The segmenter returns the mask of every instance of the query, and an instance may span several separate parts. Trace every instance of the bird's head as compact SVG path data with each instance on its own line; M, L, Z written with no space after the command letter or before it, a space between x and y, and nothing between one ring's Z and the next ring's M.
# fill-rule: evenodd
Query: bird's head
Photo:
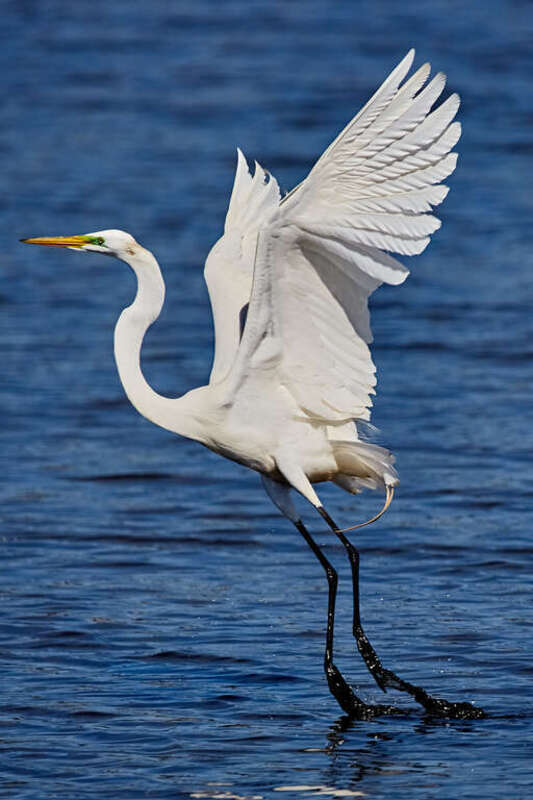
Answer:
M60 236L42 237L22 239L21 241L26 243L69 248L80 251L101 253L127 261L139 250L143 249L129 233L123 231L110 229L81 235L69 236Z

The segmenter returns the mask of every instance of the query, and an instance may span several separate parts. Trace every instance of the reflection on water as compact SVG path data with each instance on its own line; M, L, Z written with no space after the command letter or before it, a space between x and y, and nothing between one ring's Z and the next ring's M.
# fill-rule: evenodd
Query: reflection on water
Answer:
M2 161L2 279L0 294L3 432L0 488L2 591L0 710L3 798L242 798L363 796L378 800L493 800L530 798L531 778L531 504L533 292L530 93L532 16L526 3L473 4L320 0L196 2L28 3L7 3L2 17L0 157ZM382 287L373 300L374 351L380 379L373 420L397 456L402 483L389 515L360 534L363 623L385 666L435 695L475 702L490 715L480 722L431 721L404 696L386 695L407 714L365 722L341 720L322 673L326 596L325 577L303 543L265 497L255 475L150 425L131 409L119 384L112 356L112 324L134 293L133 277L120 264L96 257L23 248L18 237L123 227L156 253L169 288L164 312L147 337L142 362L148 381L169 396L206 382L213 342L202 262L222 228L238 145L289 189L410 46L449 74L449 88L462 94L460 160L441 214L444 223L427 252L409 263L413 275L402 288ZM356 653L352 639L349 565L318 517L305 509L306 519L341 573L336 648L338 665L365 701L384 702ZM376 496L351 497L322 486L321 497L341 523L374 514Z
M263 795L245 795L235 794L228 790L223 790L214 787L222 787L228 785L220 782L209 782L207 786L213 786L213 789L208 789L204 792L194 792L190 793L190 798L206 798L210 800L263 800Z

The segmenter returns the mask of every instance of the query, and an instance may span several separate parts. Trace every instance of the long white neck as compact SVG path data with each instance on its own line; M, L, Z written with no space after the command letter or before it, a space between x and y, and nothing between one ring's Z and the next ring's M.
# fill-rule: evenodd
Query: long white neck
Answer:
M121 313L116 325L114 335L114 354L121 382L130 401L139 413L158 425L186 437L203 441L202 420L198 394L202 390L195 390L180 398L167 398L154 391L146 381L141 369L140 358L142 343L147 330L160 314L165 299L165 287L159 266L154 256L143 248L137 247L133 255L127 258L127 262L135 272L137 279L137 292L134 302Z

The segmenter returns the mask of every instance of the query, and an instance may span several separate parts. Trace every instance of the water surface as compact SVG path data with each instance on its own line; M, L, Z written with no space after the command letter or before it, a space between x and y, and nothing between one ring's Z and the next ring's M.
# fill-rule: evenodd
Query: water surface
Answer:
M51 2L6 3L2 21L0 153L2 157L0 331L3 421L0 501L3 571L1 638L2 797L29 800L89 798L263 798L360 797L406 800L531 797L532 483L531 479L533 342L531 135L532 14L527 3L389 2L224 2ZM365 626L384 662L405 678L449 699L472 700L488 712L486 721L450 722L427 718L406 698L389 696L407 711L404 717L349 723L328 693L321 667L327 593L323 573L297 534L270 504L252 473L153 426L134 412L123 395L112 359L113 322L135 292L128 268L111 260L19 245L18 237L124 228L157 254L168 284L167 305L146 340L142 363L148 379L161 393L176 394L207 381L213 336L201 267L222 228L238 146L273 172L287 190L304 177L316 157L411 46L449 75L449 88L462 94L460 163L440 215L445 223L424 255L411 261L412 276L402 288L382 288L373 299L374 352L380 379L373 420L397 456L402 484L389 515L357 536L362 553L362 607ZM350 634L349 572L342 553L310 508L305 518L341 572L336 661L365 700L383 701L356 654ZM381 499L371 494L358 500L326 486L320 493L333 516L347 524L374 514Z

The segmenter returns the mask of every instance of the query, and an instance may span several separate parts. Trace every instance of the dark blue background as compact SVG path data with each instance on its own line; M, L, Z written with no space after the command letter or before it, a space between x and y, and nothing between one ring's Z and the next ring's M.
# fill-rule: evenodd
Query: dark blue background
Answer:
M252 798L338 796L404 800L531 797L531 649L532 359L532 14L529 2L328 2L324 0L193 2L18 1L1 4L1 231L0 339L2 374L1 514L2 560L1 798ZM326 593L323 574L300 538L263 495L257 476L145 421L127 404L112 359L113 322L134 293L133 275L117 261L19 245L22 236L82 233L109 227L124 228L157 254L168 284L167 303L142 352L145 374L158 391L175 395L208 379L213 334L202 270L205 256L221 230L232 183L236 146L271 170L287 190L305 176L313 161L410 47L449 75L449 88L462 94L460 160L441 214L444 224L423 256L408 261L413 277L399 289L382 288L373 299L374 352L381 381L373 419L397 456L402 483L391 512L378 524L361 532L363 613L368 631L385 662L406 678L450 699L473 699L491 714L486 721L465 723L429 721L419 713L345 726L321 672ZM352 649L348 568L341 553L310 508L305 516L342 573L337 643L338 663L366 699L380 701L380 694ZM320 491L332 514L346 524L373 514L382 498L371 493L356 500L327 487Z

